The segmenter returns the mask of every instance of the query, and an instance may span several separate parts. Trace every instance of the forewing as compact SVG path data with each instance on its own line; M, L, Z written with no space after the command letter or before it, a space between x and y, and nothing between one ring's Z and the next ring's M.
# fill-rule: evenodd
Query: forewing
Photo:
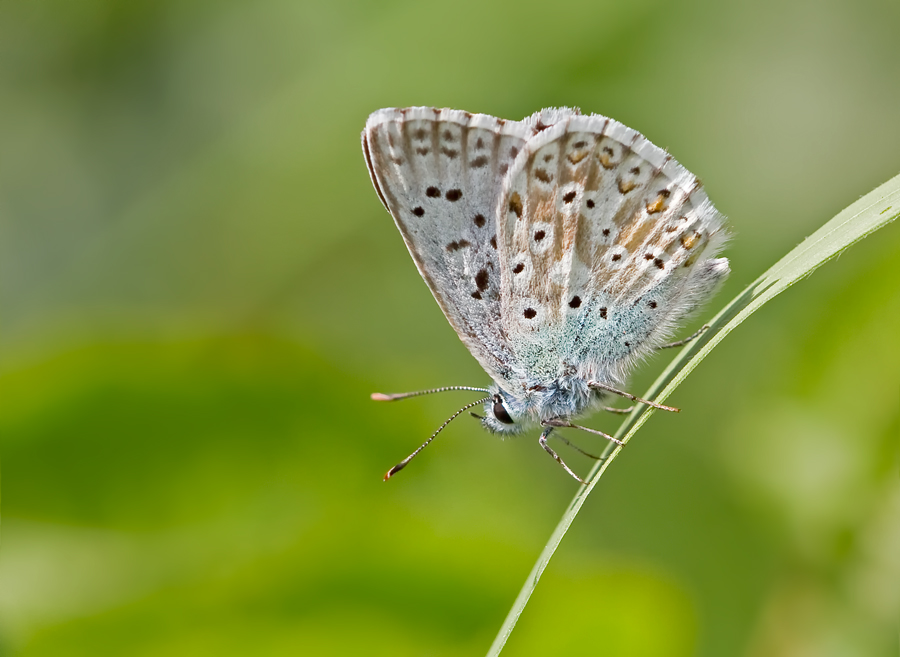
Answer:
M727 260L709 260L724 241L723 218L711 205L697 178L638 133L604 116L562 116L526 143L509 172L498 210L503 327L514 346L514 355L533 379L540 381L577 371L584 379L620 380L631 363L664 340L677 320L706 299L728 272Z
M451 325L478 361L496 381L509 377L511 355L500 325L500 271L496 237L497 206L505 173L532 131L525 124L467 112L429 108L383 109L369 116L362 138L362 144L372 181L382 201L392 215L421 274Z

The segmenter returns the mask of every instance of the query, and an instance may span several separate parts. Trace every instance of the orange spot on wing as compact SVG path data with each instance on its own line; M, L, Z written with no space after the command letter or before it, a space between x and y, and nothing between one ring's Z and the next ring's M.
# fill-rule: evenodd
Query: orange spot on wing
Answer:
M653 203L649 203L646 205L648 214L653 214L661 212L665 209L665 200L663 196L659 196Z
M522 217L523 208L521 198L517 192L513 192L510 198L509 203L509 210L515 213L518 219Z
M618 189L620 193L625 194L631 191L636 187L636 183L632 181L626 181L619 178L618 185Z
M681 244L685 249L690 250L696 245L700 238L699 233L694 233L688 236L682 236L680 239Z

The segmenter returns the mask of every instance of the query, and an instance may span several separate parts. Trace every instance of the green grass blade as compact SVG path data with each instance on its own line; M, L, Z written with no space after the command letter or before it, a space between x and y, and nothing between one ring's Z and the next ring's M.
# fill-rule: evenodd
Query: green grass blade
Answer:
M726 335L764 304L852 245L900 216L900 174L849 206L805 240L761 276L721 310L709 324L710 328L684 348L654 383L644 397L662 403ZM532 569L503 624L488 653L488 657L499 655L533 592L543 572L585 501L605 471L623 448L611 442L587 478L588 484L580 488L566 510ZM651 415L653 408L640 406L625 420L615 436L627 443Z

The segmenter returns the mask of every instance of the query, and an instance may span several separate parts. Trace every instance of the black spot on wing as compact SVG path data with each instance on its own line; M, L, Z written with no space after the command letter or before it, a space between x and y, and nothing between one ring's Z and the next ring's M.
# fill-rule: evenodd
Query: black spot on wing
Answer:
M454 252L460 249L465 248L471 246L471 244L468 240L462 239L458 241L454 241L446 245L446 250L450 252Z
M475 279L476 285L480 291L484 291L488 289L489 282L489 278L488 273L486 269L482 269L476 274Z

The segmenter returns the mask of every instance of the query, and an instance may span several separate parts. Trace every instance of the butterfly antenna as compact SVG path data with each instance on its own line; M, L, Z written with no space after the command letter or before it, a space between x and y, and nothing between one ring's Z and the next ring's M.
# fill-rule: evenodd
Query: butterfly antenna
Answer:
M491 397L486 397L466 405L460 409L447 419L423 444L407 457L388 471L384 476L383 480L386 481L401 470L431 442L448 424L465 411L477 405L488 401ZM423 393L407 393L410 394L425 394ZM465 389L472 390L472 388L462 388Z
M448 386L437 388L413 392L391 394L377 393L371 393L371 399L377 401L394 401L408 398L418 396L448 391L473 391L485 393L490 392L486 388L463 386Z

